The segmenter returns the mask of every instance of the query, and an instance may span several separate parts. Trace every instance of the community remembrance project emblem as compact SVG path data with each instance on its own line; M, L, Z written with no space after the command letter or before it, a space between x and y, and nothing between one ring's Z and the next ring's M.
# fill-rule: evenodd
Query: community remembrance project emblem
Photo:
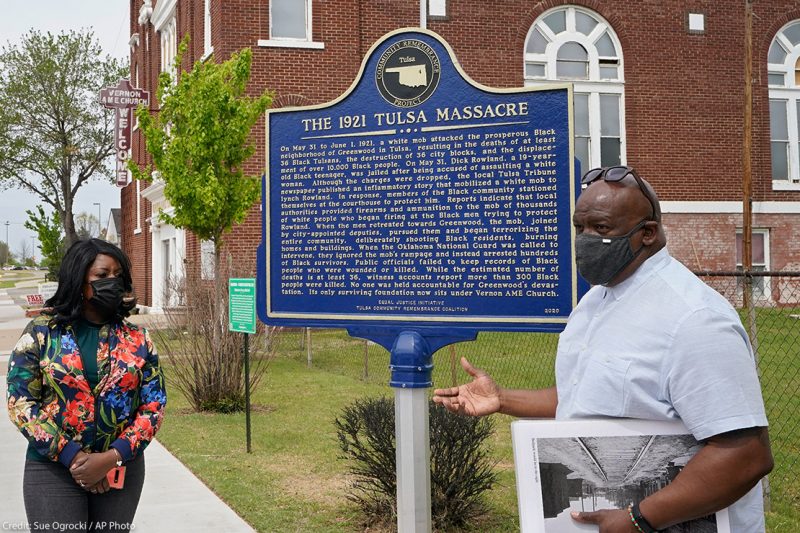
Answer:
M413 107L425 102L435 91L439 82L441 71L440 61L436 53L431 46L419 40L410 39L400 41L390 46L380 57L376 71L376 82L380 93L387 102L398 107Z

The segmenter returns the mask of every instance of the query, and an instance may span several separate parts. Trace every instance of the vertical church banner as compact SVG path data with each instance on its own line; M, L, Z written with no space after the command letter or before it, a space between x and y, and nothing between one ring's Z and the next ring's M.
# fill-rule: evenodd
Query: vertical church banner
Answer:
M264 199L264 242L260 276L260 318L271 324L344 327L368 323L401 327L426 325L488 329L559 331L577 302L578 281L574 266L572 215L576 193L572 139L572 88L567 84L515 89L496 89L480 85L466 75L448 44L434 32L409 28L388 34L371 47L352 86L336 101L316 106L270 110L267 115L267 162Z
M119 188L128 185L128 175L127 162L131 145L131 140L133 120L133 111L140 105L149 105L149 92L142 89L134 88L127 79L121 79L116 86L102 89L100 93L100 105L113 110L115 129L114 152L116 164L115 170L116 184Z

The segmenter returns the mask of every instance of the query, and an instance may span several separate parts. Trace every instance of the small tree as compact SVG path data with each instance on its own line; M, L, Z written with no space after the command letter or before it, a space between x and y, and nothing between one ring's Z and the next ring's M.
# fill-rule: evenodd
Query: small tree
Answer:
M151 115L146 108L140 106L136 114L155 168L164 183L164 194L175 211L171 214L160 213L160 218L169 224L192 231L199 239L213 241L216 273L219 272L223 235L237 223L241 223L260 195L260 176L245 176L243 169L244 164L256 150L248 138L253 126L272 102L269 92L254 98L246 96L246 88L250 77L252 53L248 47L221 64L210 61L196 63L190 72L183 72L176 84L168 70L160 74L158 96L161 107L159 115ZM129 164L134 178L149 180L153 169L139 167L132 159ZM188 44L188 36L180 45L175 64L180 65Z
M57 281L61 260L65 251L65 240L63 235L62 228L55 213L51 215L47 215L41 205L37 205L37 213L27 209L28 220L24 224L27 229L36 232L41 252L41 258L40 263L48 269L47 279L53 281Z
M19 254L20 260L20 264L24 266L28 265L32 257L33 253L33 248L32 244L27 241L27 239L23 239L20 243Z
M169 289L175 300L184 303L185 307L171 306L165 308L161 323L152 331L161 354L166 356L170 362L171 385L178 389L196 411L234 412L245 410L245 384L242 378L243 368L243 334L226 331L217 339L218 345L211 345L215 338L209 334L209 328L219 320L214 314L217 308L213 286L202 283L197 272L190 270L170 280ZM274 354L268 328L260 326L255 335L250 336L250 389L254 392L265 373ZM237 269L230 272L224 271L225 275L244 276L250 274ZM229 354L229 359L219 358L220 353Z
M195 379L216 382L218 369L226 365L235 365L239 358L226 340L228 335L225 317L225 286L228 280L223 276L221 256L224 235L234 224L241 223L260 195L260 176L245 176L243 166L256 150L248 138L253 126L272 101L268 92L253 98L245 94L250 75L252 56L250 49L244 49L223 63L197 61L191 71L182 73L179 80L173 80L169 69L161 74L157 94L161 109L155 116L142 106L136 112L148 152L152 155L153 167L140 167L132 159L128 164L135 179L151 179L153 169L157 170L164 183L164 194L174 210L169 214L162 212L158 215L165 223L190 230L200 239L213 242L214 249L215 287L211 316L213 320L204 326L204 334L210 338L209 352L215 362L200 369ZM232 386L219 392L217 404L226 404L226 394L234 404L242 387ZM188 35L180 45L175 64L180 66L188 44Z
M74 226L73 206L78 190L90 180L98 176L113 177L109 157L114 151L113 113L97 104L99 91L119 79L128 70L117 60L109 56L103 57L101 47L90 31L66 32L55 35L31 31L22 37L19 44L6 46L0 52L0 188L19 188L33 193L42 202L52 207L64 229L67 242L71 244L78 238Z

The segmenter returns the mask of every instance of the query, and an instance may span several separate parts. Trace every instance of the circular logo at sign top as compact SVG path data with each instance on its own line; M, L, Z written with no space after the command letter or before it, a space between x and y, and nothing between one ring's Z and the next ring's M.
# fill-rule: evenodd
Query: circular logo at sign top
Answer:
M387 102L398 107L414 107L424 102L433 94L437 87L440 79L441 69L439 58L431 46L419 40L408 39L399 41L391 45L380 57L376 71L376 82L380 93Z

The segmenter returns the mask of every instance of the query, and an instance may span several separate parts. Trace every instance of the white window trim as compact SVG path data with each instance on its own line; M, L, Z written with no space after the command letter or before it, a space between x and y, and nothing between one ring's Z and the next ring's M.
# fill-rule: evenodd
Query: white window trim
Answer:
M717 214L730 213L741 214L743 211L743 205L742 201L661 201L661 207L662 213ZM755 214L800 214L800 202L782 201L755 201L752 205L752 212Z
M590 167L581 169L582 172L600 166L601 150L600 94L620 94L619 110L620 136L620 164L627 165L627 153L624 84L624 58L619 40L612 26L597 13L588 9L567 7L566 31L556 36L546 24L537 27L537 23L556 11L565 10L563 5L542 13L530 28L524 45L527 50L528 40L533 30L538 27L549 43L543 54L523 53L523 74L526 86L544 85L557 81L569 81L573 83L574 93L587 94L589 98L590 150ZM575 80L561 79L556 76L557 52L560 46L567 42L577 42L587 50L589 65L589 80ZM600 59L607 57L598 54L595 42L607 31L618 53L618 80L600 80ZM583 12L592 16L599 22L587 36L577 31L575 21L577 12ZM544 63L546 67L546 78L525 77L525 67L528 62Z
M272 0L269 0L269 38L265 40L261 39L257 41L258 46L263 47L297 48L316 49L324 49L324 42L313 42L313 9L312 11L313 0L304 0L306 3L306 37L301 39L295 38L273 37L272 32L272 23L273 19L272 12Z
M136 227L133 231L133 234L136 235L142 233L141 220L141 181L136 179Z
M325 47L324 42L319 42L295 40L288 39L284 40L260 40L257 41L257 45L261 47L293 48L316 49L324 49Z
M784 180L773 180L772 183L772 190L779 191L800 191L800 182L791 182Z
M783 35L783 27L773 40L777 39L783 46L784 50L789 50L786 58L782 64L768 63L768 73L776 73L784 74L786 83L788 81L788 87L795 87L794 78L794 66L800 54L800 46L794 47L790 41ZM774 85L770 85L771 88L786 88L787 84L778 86Z
M444 9L444 13L439 13L433 14L430 6L431 0L424 0L424 4L426 8L426 18L437 19L447 19L449 15L449 0L442 0Z
M696 11L689 11L687 14L687 29L690 34L704 34L706 31L706 15L704 12ZM691 27L694 25L699 23L700 27Z
M547 78L525 77L526 83L532 81L567 81L569 80L556 78L557 52L560 46L566 42L578 42L587 50L589 63L589 80L575 80L579 82L616 83L624 85L624 59L621 49L621 44L612 26L597 13L588 9L568 7L566 19L566 32L557 37L547 25L538 26L549 43L543 54L529 53L523 53L523 76L525 64L529 62L546 63ZM599 56L595 42L607 30L618 53L618 80L600 80L599 68L599 60L611 56ZM576 12L582 12L599 21L588 37L578 32L575 23L575 16ZM564 10L564 6L559 6L545 12L539 16L529 30L525 43L526 50L531 33L539 21L544 19L554 12Z
M617 79L606 82L600 82L600 59L609 56L600 56L594 43L608 28L612 36L614 31L601 21L592 31L590 35L586 36L572 29L575 33L554 35L547 26L542 26L543 33L550 42L544 54L526 53L524 58L526 63L531 62L545 63L548 75L547 80L559 79L549 74L556 72L557 64L557 51L562 44L569 42L577 42L586 49L588 55L589 69L589 81L596 81L600 83L624 83L621 56L619 60L618 70L621 76ZM526 79L538 81L543 78L528 78ZM569 32L572 24L567 24ZM579 82L584 80L574 80ZM560 81L568 81L564 79Z
M204 52L201 58L203 61L209 57L213 52L211 29L211 0L204 0Z
M751 233L753 235L759 234L764 236L764 265L765 270L769 270L771 268L770 245L770 230L766 228L752 228ZM743 229L738 227L736 229L736 236L743 235ZM742 261L741 263L737 257L736 266L738 267L742 267Z
M156 5L151 16L151 21L156 32L160 32L167 23L174 17L177 4L177 0L159 0Z
M769 100L781 100L787 102L787 129L789 149L789 158L788 160L789 172L788 180L772 180L772 186L773 190L800 190L800 136L798 130L798 103L800 100L800 91L784 88L780 89L772 87L769 91ZM800 52L800 46L797 51Z
M765 228L752 228L751 235L759 234L763 235L764 247L764 260L763 267L765 271L770 271L771 267L770 244L770 230ZM772 294L771 279L767 277L763 277L764 282L763 287L758 290L764 291L757 298L759 302L767 302L772 301ZM735 263L737 268L743 268L743 264L737 256ZM743 235L743 228L736 228L735 236ZM738 288L736 292L742 292ZM743 250L743 243L742 244L742 252Z
M625 112L625 102L624 87L620 84L611 84L588 82L573 82L574 94L587 94L589 98L590 151L591 165L587 168L582 168L581 173L600 166L601 156L601 148L600 95L605 94L618 94L620 98L619 108L620 134L620 165L627 165L626 119ZM552 80L540 81L526 80L526 86L543 85L550 84Z
M178 66L176 62L178 44L177 25L177 21L174 15L160 32L161 55L160 72L170 72L173 83L177 83L177 74Z
M780 64L768 63L768 74L782 74L784 78L784 85L769 85L769 100L783 100L787 102L787 123L789 150L787 180L772 180L772 190L781 191L800 191L800 134L798 130L798 101L800 101L800 89L795 80L795 66L800 56L800 46L794 46L783 33L786 28L798 22L798 20L793 20L786 24L778 31L771 44L778 41L787 52L784 62Z

